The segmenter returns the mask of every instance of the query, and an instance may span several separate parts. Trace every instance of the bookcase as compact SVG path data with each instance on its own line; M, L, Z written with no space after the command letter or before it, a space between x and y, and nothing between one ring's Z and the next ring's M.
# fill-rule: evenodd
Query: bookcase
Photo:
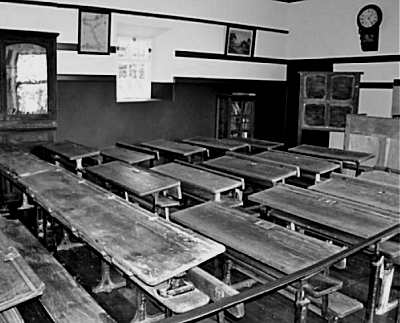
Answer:
M233 93L231 94L221 94L217 95L217 105L216 128L216 138L252 138L254 131L254 118L256 97L255 94L249 93Z

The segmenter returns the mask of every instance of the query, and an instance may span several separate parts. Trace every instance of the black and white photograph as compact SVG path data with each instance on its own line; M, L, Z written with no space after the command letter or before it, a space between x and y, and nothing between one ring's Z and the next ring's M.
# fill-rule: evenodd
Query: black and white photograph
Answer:
M9 0L0 3L0 323L400 323L400 0Z
M249 30L230 27L227 27L226 47L226 51L227 55L232 55L245 56L249 57L252 53L253 44L255 35L253 30Z

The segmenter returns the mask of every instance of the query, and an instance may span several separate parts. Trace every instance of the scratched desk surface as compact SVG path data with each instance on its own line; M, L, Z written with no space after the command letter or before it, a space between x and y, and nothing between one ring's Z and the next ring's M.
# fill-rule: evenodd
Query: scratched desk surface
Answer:
M153 171L175 178L180 181L183 188L188 187L196 187L203 190L214 194L219 193L243 186L242 185L242 182L234 179L213 173L206 170L196 168L189 166L176 163L172 162L167 164L160 165L152 168Z
M387 172L378 170L372 170L374 171L370 171L364 172L359 176L357 178L370 181L375 182L382 184L387 185L398 187L400 187L400 174Z
M294 232L275 224L259 219L240 211L218 205L216 202L208 202L176 212L171 215L172 220L219 242L225 245L227 248L240 253L257 261L263 265L268 266L285 274L289 274L311 265L340 251L341 249L325 242L305 235Z
M266 185L273 185L277 182L292 176L296 176L297 174L296 170L285 168L287 167L258 162L242 158L238 158L231 156L223 156L203 162L203 165L222 171L224 171L245 178L245 180L254 181Z
M334 174L329 180L320 183L309 188L317 191L334 195L343 198L352 200L362 204L366 204L374 207L393 212L396 214L398 219L400 216L400 187L391 186L379 183L348 176L338 174Z
M301 171L317 174L322 174L327 173L340 168L340 165L328 161L323 159L288 152L274 151L266 151L255 155L254 156L284 164L293 165L299 167Z
M100 151L94 148L89 147L76 143L69 141L62 141L64 142L51 143L45 144L40 146L49 151L62 157L69 160L75 160L87 157L98 156L100 153Z
M5 235L0 230L0 312L8 309L42 294L45 287L44 284L37 276L25 261Z
M149 161L155 159L154 155L147 154L142 152L131 150L125 148L113 146L114 147L108 147L101 149L101 155L111 159L121 161L131 165L137 164L145 161Z
M118 161L111 162L86 168L86 172L122 188L130 193L137 195L141 197L172 188L181 186L178 180L141 168L131 166Z
M55 166L50 164L27 152L15 149L10 150L0 146L0 169L6 174L17 177L23 177L28 175L55 169Z
M289 151L317 157L326 158L334 160L347 161L359 163L365 161L374 157L374 155L370 153L362 152L332 148L323 147L310 145L301 145L289 149Z
M197 145L212 149L216 149L228 151L234 151L239 149L248 148L251 146L246 142L238 141L239 140L225 139L227 138L220 139L208 137L191 137L193 138L188 138L181 141L183 141L188 143Z
M195 154L206 152L205 148L184 143L161 139L141 143L142 146L168 153L172 153L186 157Z
M96 186L69 173L60 170L43 173L27 177L21 180L22 184L26 186L29 194L45 209L73 232L80 237L128 276L136 276L145 283L152 286L157 285L223 252L225 247L210 240L185 230L119 198Z
M395 225L399 221L389 216L385 215L378 211L358 204L353 202L322 193L289 185L282 184L272 188L249 195L249 200L285 213L284 217L306 227L312 227L316 229L325 231L330 235L339 238L347 243L354 243L358 242L362 239L370 237ZM396 255L400 255L400 250L398 250Z

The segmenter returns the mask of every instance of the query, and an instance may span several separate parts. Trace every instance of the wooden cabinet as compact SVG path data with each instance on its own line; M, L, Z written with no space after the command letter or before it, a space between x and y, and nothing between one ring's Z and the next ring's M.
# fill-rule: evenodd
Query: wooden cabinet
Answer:
M0 30L0 143L23 143L47 141L53 141L56 128L56 38L58 34L51 33L11 30Z
M301 144L302 130L339 131L343 132L346 124L346 114L356 114L358 110L359 89L360 75L363 73L357 72L300 72L299 114L298 131L298 144Z
M217 96L217 106L216 129L216 138L252 138L254 131L254 124L255 102L256 99L255 94L246 94L239 93L235 94L221 94Z

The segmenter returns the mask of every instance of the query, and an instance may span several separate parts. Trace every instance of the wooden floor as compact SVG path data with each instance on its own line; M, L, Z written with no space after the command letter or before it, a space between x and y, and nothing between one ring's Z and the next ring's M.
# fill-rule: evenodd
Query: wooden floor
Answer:
M117 322L130 322L135 313L135 288L131 285L108 294L104 293L98 294L94 294L90 291L97 283L100 276L100 258L86 247L73 249L69 251L62 251L57 254L57 258L77 280ZM278 294L272 294L264 297L250 303L246 304L246 316L239 320L231 320L236 322L245 323L267 322L280 323L293 322L294 312L294 307L292 303ZM344 293L365 302L367 297L367 290L369 274L369 268L368 257L364 254L358 254L348 260L348 271L332 271L332 275L340 277L344 282ZM38 301L32 301L19 307L21 313L26 322L42 323L51 322L42 312ZM389 315L378 317L373 322L382 323L395 323L395 311L392 311ZM362 322L363 312L359 312L341 321L344 323L355 323ZM308 311L308 322L313 323L326 322ZM394 281L395 293L400 293L400 278L397 272ZM149 306L150 312L157 311L157 308L150 304Z

